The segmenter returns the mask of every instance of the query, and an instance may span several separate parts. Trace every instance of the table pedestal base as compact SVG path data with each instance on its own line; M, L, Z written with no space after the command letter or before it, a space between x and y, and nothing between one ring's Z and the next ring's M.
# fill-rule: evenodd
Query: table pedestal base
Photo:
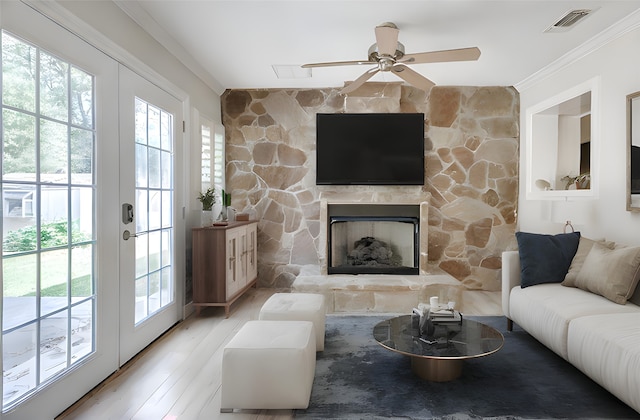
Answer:
M462 374L463 360L439 359L411 356L411 363L412 371L418 376L423 379L434 382L444 382L453 380L459 377Z

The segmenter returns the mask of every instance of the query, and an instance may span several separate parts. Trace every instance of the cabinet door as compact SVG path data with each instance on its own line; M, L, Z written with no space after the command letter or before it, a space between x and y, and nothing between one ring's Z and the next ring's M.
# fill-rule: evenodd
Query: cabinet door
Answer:
M240 257L238 263L238 272L239 288L243 288L247 283L247 263L248 259L247 250L247 232L246 225L238 229L240 229L238 245L239 249L238 251Z
M247 226L246 240L247 242L247 282L251 281L256 278L257 274L257 223L252 224Z
M240 273L239 269L240 261L239 255L240 229L229 229L226 233L226 299L229 299L235 295L240 288Z

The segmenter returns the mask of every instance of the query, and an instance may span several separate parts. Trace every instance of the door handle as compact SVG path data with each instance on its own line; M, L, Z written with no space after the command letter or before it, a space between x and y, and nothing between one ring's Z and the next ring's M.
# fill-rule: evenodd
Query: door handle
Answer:
M136 234L130 234L132 233L128 230L125 230L123 233L123 238L124 240L128 240L132 237L138 237L138 235Z

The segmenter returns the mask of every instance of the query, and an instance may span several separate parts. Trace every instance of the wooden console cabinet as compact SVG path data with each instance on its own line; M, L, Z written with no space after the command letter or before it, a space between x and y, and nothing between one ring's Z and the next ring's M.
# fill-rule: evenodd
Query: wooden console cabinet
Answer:
M226 226L215 226L192 229L193 275L193 302L198 315L202 306L221 306L225 308L225 317L229 316L229 306L251 287L256 285L257 279L257 221L244 221L240 222L231 222Z

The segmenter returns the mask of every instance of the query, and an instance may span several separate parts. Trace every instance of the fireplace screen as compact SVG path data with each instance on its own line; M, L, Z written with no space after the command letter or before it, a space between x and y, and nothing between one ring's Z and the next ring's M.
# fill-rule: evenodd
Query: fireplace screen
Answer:
M328 268L328 274L418 274L418 250L419 230L418 217L346 216L344 217L330 217Z

